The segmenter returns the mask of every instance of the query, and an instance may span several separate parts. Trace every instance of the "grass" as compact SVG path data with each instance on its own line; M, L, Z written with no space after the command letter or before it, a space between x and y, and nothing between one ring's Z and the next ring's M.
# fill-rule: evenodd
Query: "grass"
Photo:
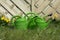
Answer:
M7 27L3 27L5 26L0 27L0 39L3 40L60 40L60 23L52 23L48 26L49 27L43 30L38 29L40 28L32 30L24 30L26 31L22 30L18 30L14 28L14 29Z

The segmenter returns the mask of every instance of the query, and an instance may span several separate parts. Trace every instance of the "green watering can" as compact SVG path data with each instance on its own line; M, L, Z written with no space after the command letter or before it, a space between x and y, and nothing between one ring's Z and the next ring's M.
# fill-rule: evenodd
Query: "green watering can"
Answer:
M30 12L32 13L27 13L29 14L33 14L33 16L30 16L29 19L28 27L26 28L30 29L34 29L39 27L41 30L47 28L48 26L52 21L53 20L48 20L48 22L44 21L46 20L38 16L34 13Z
M37 25L41 30L47 28L48 26L52 21L53 20L48 20L48 22L44 21L46 20L37 16L35 17L35 21Z
M27 18L23 18L19 16L14 16L11 20L12 25L13 25L18 29L23 30L27 30L27 25L28 23L26 19Z
M43 29L47 28L51 21L50 19L47 23L44 19L43 19L35 15L35 17L31 18L31 19L28 24L28 29L34 29L38 27L42 30Z

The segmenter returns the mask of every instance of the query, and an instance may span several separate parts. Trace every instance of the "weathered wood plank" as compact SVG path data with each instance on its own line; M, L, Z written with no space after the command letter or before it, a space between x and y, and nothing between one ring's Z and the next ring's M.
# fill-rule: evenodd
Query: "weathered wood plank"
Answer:
M43 11L45 14L46 15L53 13L55 13L57 11L48 5L46 9Z
M43 3L42 2L42 6L41 4L37 11L40 12L44 10L48 5L50 2L51 1L47 0Z
M21 15L20 11L21 13L21 11L17 9L14 5L15 4L13 4L8 0L6 1L2 1L12 10L14 10L12 11L18 15ZM8 4L8 2L9 2L9 3Z
M29 6L25 4L22 0L13 0L16 4L18 6L26 13L26 12L30 12L30 10Z
M56 9L57 9L60 3L60 0L54 0L51 2L51 6L55 8Z
M10 9L8 5L7 6L4 2L0 2L2 5L14 15L16 15L13 10Z

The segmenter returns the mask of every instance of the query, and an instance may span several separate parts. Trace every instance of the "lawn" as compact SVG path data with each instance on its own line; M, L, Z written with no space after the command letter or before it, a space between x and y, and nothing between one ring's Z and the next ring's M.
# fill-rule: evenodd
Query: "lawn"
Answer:
M39 28L32 30L18 30L14 28L13 30L13 28L5 27L4 26L0 27L0 40L60 40L60 23L52 23L48 26L49 27L43 30L40 30Z

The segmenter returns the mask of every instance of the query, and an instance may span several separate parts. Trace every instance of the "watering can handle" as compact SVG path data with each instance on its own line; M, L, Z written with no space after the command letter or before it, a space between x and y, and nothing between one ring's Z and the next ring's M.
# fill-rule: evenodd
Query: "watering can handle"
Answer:
M27 12L28 20L29 18L29 17L33 16L34 18L35 14L31 12L29 13L28 14ZM28 16L28 15L30 15L32 16ZM27 17L25 16L24 16L25 18Z
M11 24L14 25L14 23L17 18L22 18L19 16L13 16L11 20Z

